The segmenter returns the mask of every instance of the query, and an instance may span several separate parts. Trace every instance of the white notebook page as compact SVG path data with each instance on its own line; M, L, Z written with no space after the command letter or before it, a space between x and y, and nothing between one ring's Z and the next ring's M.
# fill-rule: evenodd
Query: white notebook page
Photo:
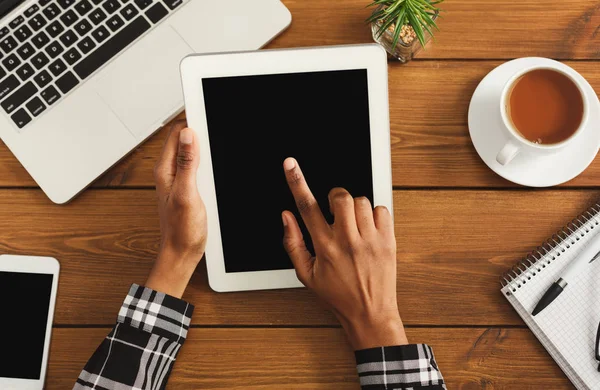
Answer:
M556 248L544 256L538 256L539 261L511 283L501 290L551 355L578 389L600 389L600 374L595 356L596 335L600 319L600 259L591 264L572 281L555 301L535 317L530 314L541 297L554 281L559 278L566 265L593 239L599 239L600 226L595 223L600 222L600 218L597 214L579 230L573 233Z

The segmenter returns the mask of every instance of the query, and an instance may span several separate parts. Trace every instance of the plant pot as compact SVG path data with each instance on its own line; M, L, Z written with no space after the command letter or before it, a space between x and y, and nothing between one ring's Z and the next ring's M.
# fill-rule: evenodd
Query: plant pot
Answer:
M423 48L419 40L415 37L413 41L407 44L400 38L394 47L393 44L395 25L393 25L389 28L380 36L378 36L378 31L381 24L381 20L376 20L371 23L372 34L374 41L381 45L388 53L392 57L404 63L413 59L416 54ZM426 31L424 31L425 45L431 40L432 36ZM432 17L435 21L439 14L439 12ZM379 6L374 12L378 12L383 6Z

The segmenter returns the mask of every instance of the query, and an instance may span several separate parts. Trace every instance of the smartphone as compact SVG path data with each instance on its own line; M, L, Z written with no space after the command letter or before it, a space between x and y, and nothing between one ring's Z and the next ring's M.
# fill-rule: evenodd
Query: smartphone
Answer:
M43 390L44 385L55 305L60 267L58 262L55 258L6 255L0 255L0 295L1 299L0 316L0 333L3 339L0 352L0 389L29 390Z

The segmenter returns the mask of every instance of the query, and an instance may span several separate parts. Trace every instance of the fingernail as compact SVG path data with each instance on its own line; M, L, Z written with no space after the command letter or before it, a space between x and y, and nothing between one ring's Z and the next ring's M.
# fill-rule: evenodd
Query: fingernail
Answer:
M287 227L288 224L287 219L285 213L282 213L282 219L284 227Z
M185 144L187 145L192 144L193 140L193 137L192 130L188 128L181 130L179 139L181 144Z
M287 158L284 162L284 169L287 171L294 169L296 166L295 160L292 158Z

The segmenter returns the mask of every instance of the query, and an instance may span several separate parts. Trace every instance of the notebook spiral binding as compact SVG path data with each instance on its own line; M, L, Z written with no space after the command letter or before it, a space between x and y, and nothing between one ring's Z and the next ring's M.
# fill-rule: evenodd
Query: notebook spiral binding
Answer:
M501 276L501 283L503 287L509 287L506 291L506 295L510 295L515 292L540 272L548 265L560 258L561 254L574 245L583 237L595 228L600 229L600 205L598 202L573 220L547 240Z

